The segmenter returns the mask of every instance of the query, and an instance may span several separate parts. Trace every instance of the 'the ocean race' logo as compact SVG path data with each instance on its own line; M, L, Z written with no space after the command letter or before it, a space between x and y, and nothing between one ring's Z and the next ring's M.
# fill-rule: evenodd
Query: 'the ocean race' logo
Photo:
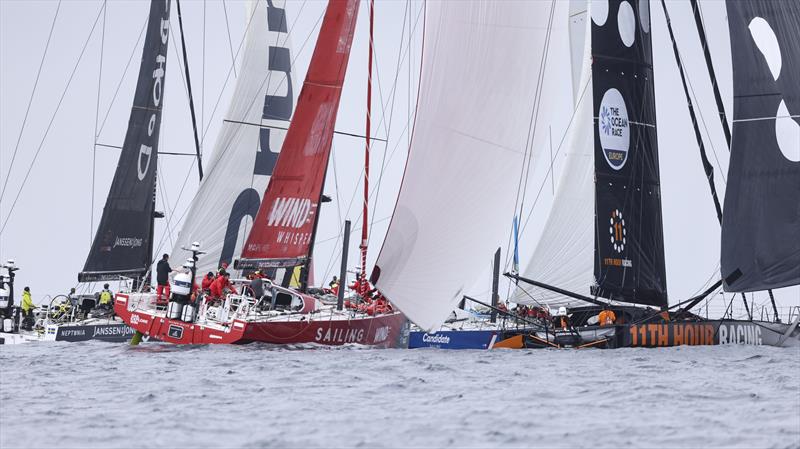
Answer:
M628 155L630 140L630 131L627 111L623 97L617 89L612 88L605 92L601 102L598 121L600 141L605 158L612 169L619 170L625 165Z

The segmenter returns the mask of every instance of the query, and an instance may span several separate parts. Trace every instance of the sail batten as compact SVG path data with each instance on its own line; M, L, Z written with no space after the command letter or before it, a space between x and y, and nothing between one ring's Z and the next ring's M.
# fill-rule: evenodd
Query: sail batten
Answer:
M78 276L79 281L86 282L114 279L120 276L139 277L147 271L151 261L154 203L159 136L163 103L170 18L170 0L152 0L138 78L126 135L99 226L82 272Z
M294 259L300 263L308 263L321 200L337 114L358 12L359 0L331 1L327 7L311 62L297 102L297 107L263 200L236 266L241 269L275 267L277 259L282 267L287 267L284 262Z

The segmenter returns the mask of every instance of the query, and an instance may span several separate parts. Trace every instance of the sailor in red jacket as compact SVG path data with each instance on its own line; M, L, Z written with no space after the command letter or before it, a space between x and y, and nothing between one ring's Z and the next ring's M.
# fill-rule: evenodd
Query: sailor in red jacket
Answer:
M238 293L232 283L230 283L229 278L229 273L225 272L219 276L211 283L210 288L210 295L212 299L223 299L225 290L229 290L237 295Z
M214 282L215 278L213 272L208 272L206 276L202 279L201 287L203 291L209 291L210 289L211 284Z

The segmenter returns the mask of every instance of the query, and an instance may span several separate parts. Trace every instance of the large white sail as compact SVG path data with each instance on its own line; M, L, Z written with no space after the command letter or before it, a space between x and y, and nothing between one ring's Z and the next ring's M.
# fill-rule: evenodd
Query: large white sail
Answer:
M512 1L471 1L467 2L428 2L427 7L421 81L414 131L405 174L395 211L373 277L378 288L414 322L425 329L433 329L443 322L468 288L485 269L485 262L498 247L506 243L512 217L520 167L523 162L539 72L548 31L551 2Z
M268 127L287 128L294 108L294 97L290 66L291 55L287 32L285 9L279 1L250 1L247 16L247 27L242 59L235 88L228 111L214 147L213 158L185 220L172 254L186 257L190 255L180 248L196 240L207 253L198 263L198 272L216 271L220 263L227 263L239 256L253 219L257 212L286 134L285 130Z
M575 95L576 107L562 151L565 155L564 165L550 212L543 231L534 250L521 276L588 296L594 273L594 182L595 164L594 160L593 99L591 72L591 43L590 22L586 20L581 22L585 30L577 34L585 40L579 47L573 42L572 48L581 48L582 56L573 59L573 79L577 73L580 82L576 84ZM513 301L524 304L534 304L541 303L557 307L563 305L571 306L586 303L520 282ZM570 30L572 39L576 30L571 23Z

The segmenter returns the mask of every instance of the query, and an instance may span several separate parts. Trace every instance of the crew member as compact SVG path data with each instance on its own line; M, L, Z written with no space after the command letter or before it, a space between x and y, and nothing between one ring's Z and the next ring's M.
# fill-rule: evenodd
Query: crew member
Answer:
M598 314L598 322L600 326L607 326L614 325L616 320L616 316L613 311L605 308Z
M30 291L30 289L27 285L23 290L21 307L24 319L23 320L22 327L27 330L32 330L33 326L33 312L37 307L33 303Z
M213 272L208 272L204 278L202 280L201 287L204 292L208 292L210 289L211 284L214 282L215 278Z
M158 263L156 268L157 274L157 286L156 293L158 302L165 302L169 299L170 295L169 274L173 271L168 262L169 256L168 254L163 254L162 258ZM167 294L165 299L162 295L164 291Z
M563 307L559 307L558 311L554 319L554 327L564 329L569 329L570 326L568 312L566 307L561 306Z
M234 293L238 293L233 285L229 282L229 273L225 272L216 278L216 280L211 284L210 289L210 297L213 299L223 299L226 291L230 291Z
M109 288L109 284L104 284L103 289L100 293L99 298L99 304L101 308L107 309L111 309L113 304L113 294Z

